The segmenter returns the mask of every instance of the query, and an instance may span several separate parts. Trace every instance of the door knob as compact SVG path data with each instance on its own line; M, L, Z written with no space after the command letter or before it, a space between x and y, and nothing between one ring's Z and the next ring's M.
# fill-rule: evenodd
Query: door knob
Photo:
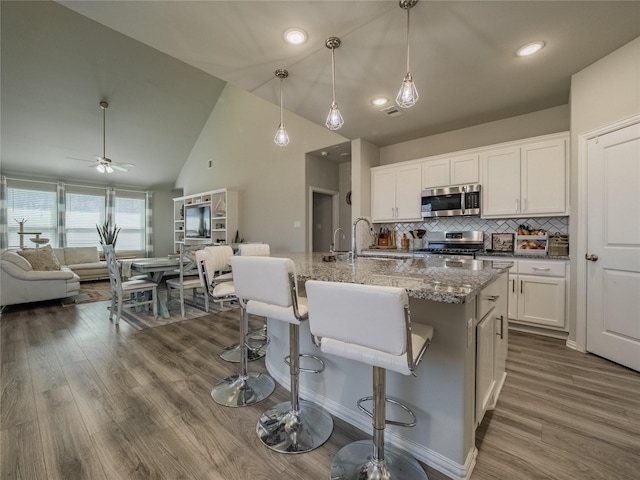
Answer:
M594 262L598 260L598 256L595 254L585 254L585 259L590 261L594 261Z

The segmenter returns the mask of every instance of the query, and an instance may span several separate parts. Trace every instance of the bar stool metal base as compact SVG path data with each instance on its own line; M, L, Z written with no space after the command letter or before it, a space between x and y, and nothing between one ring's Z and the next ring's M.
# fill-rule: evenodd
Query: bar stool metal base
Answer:
M417 460L404 452L385 446L385 460L377 463L372 461L372 457L374 448L371 440L363 440L346 445L337 453L332 462L330 476L331 480L428 480L428 476Z
M239 344L235 344L224 348L220 356L224 360L231 363L240 363L241 359L241 350ZM250 362L263 358L266 354L266 345L258 349L247 349L247 361Z
M256 431L263 444L271 449L281 453L302 453L311 451L323 445L329 438L333 430L333 421L330 415L321 408L308 401L300 400L298 413L292 411L290 401L280 403L262 414L257 424Z
M247 373L246 378L239 375L233 375L225 378L220 382L214 386L211 392L211 397L219 404L230 407L241 407L255 404L267 398L275 389L275 381L269 376L265 374L253 372L254 373Z

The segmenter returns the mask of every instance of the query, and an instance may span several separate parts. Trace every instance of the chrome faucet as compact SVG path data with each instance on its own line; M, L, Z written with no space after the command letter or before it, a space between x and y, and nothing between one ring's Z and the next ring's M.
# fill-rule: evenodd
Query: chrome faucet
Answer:
M357 252L356 234L356 230L357 224L361 221L365 221L368 225L371 233L373 227L371 223L368 218L364 217L359 217L353 222L352 229L352 248L350 252L351 258L353 263L358 255Z
M334 231L333 236L333 242L331 245L330 252L332 255L335 251L336 243L336 234L339 232L337 231L342 231L343 235L342 236L343 240L345 237L344 230L341 228L339 227Z

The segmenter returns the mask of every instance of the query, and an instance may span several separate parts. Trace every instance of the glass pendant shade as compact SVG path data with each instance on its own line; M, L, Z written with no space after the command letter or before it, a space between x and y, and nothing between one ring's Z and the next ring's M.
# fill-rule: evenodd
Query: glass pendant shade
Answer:
M402 85L397 96L396 101L397 105L403 108L408 108L413 106L418 102L419 96L411 75L408 71L403 80Z
M289 145L289 137L284 125L283 118L283 104L282 87L282 83L283 79L288 77L288 71L284 69L279 69L275 71L275 76L280 79L280 123L275 135L274 139L274 143L279 146L283 147Z
M114 171L112 167L109 165L107 165L107 166L103 168L105 169L107 173L112 173Z
M330 37L325 41L325 46L331 50L332 58L332 88L333 98L331 107L325 123L328 129L333 130L339 130L344 124L344 120L336 103L335 86L335 65L334 50L341 45L341 40L337 37Z
M343 125L344 121L337 104L333 102L326 121L326 126L331 130L336 130L340 129Z
M104 165L100 164L96 166L96 169L101 173L105 173L106 169L105 169Z
M280 124L276 132L274 139L275 144L279 146L283 147L289 144L289 137L285 128L283 124Z

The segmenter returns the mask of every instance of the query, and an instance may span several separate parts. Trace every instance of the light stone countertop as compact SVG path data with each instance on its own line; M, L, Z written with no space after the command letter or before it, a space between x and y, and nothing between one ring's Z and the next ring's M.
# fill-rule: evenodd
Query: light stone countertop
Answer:
M318 280L402 287L406 289L409 297L445 303L460 304L467 302L511 267L512 263L507 261L459 260L449 260L433 258L387 258L357 257L354 266L347 259L333 262L324 262L322 253L287 253L277 256L290 258L295 262L297 280L303 283L311 279Z

